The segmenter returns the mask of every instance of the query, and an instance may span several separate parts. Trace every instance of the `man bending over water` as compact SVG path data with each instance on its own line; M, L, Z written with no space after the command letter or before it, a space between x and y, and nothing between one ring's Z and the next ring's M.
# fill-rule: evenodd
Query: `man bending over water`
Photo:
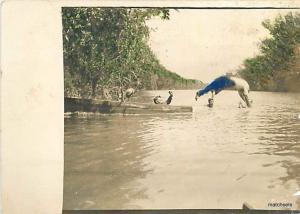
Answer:
M198 97L199 97L211 91L212 95L211 99L220 92L225 89L234 89L238 91L239 95L242 99L247 105L249 108L251 105L251 101L250 103L248 95L249 93L249 86L247 82L243 79L236 77L225 75L217 78L204 88L199 90L196 94L195 98L197 102Z

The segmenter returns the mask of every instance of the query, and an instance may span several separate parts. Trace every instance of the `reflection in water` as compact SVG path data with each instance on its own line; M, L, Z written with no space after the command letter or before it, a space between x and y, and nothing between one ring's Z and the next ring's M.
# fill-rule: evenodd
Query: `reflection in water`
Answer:
M99 120L75 120L65 121L71 125L65 127L65 149L66 153L65 158L65 186L70 186L71 188L65 188L64 195L73 198L68 205L74 208L105 207L112 208L116 203L121 208L124 204L128 204L132 199L146 197L143 189L134 188L139 184L134 179L137 177L143 178L147 173L151 173L151 169L147 168L147 164L143 162L144 157L153 150L134 137L142 125L139 121L132 120L126 117L122 117L117 120L110 117L104 117Z
M128 115L111 115L103 116L99 119L65 119L65 165L64 188L64 209L93 209L156 208L241 208L242 203L246 201L256 208L265 209L272 209L266 205L270 202L289 202L294 203L292 209L300 209L300 198L292 195L300 189L300 121L297 117L300 113L300 94L290 94L253 92L251 94L254 104L252 109L238 109L239 96L233 91L225 91L216 97L214 108L206 108L207 97L203 97L196 104L193 99L194 91L175 91L173 105L193 105L194 112L186 114ZM143 101L151 99L158 92L148 92L140 96Z
M263 165L267 167L278 165L283 168L286 169L286 173L272 183L288 187L294 181L296 185L295 191L299 190L300 184L300 164L299 160L300 156L300 122L297 113L298 112L296 108L284 108L281 106L279 107L273 107L268 109L268 112L271 112L275 116L271 117L265 116L260 126L262 129L263 134L260 138L260 144L263 145L256 154L264 154L268 155L277 156L279 160L277 160L272 163ZM296 202L299 210L300 204L300 199L297 199ZM270 189L274 187L273 185L269 185ZM287 157L283 159L279 157L285 156Z

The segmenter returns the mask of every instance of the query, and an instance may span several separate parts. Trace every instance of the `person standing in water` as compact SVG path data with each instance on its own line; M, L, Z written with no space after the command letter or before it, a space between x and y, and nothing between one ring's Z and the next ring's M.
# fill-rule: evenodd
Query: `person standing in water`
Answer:
M166 99L166 103L168 106L171 102L173 98L173 94L170 90L169 92L169 96L167 100Z
M208 105L207 106L211 108L213 107L214 100L211 98L209 98L208 101Z
M196 94L195 98L196 102L198 98L199 97L209 92L211 92L212 96L211 99L214 99L214 95L216 95L220 92L225 89L233 89L237 90L239 95L245 103L246 103L247 107L251 107L251 103L249 99L249 84L243 79L237 77L226 75L217 78L204 88L199 90Z

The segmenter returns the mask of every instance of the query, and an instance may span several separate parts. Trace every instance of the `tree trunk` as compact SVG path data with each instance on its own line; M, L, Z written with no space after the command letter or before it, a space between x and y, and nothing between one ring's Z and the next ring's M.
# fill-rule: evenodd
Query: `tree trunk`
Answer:
M95 80L93 80L92 83L92 97L95 98L96 94L97 81Z

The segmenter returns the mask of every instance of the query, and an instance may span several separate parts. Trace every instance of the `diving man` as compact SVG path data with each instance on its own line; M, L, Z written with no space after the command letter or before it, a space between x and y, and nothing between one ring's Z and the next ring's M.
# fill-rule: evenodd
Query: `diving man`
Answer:
M239 95L242 99L247 105L248 107L252 106L248 96L249 92L249 86L247 82L243 79L236 77L225 75L217 78L204 88L199 90L196 94L195 98L196 102L198 98L199 97L211 91L212 95L211 99L220 92L225 89L234 89L238 91Z

